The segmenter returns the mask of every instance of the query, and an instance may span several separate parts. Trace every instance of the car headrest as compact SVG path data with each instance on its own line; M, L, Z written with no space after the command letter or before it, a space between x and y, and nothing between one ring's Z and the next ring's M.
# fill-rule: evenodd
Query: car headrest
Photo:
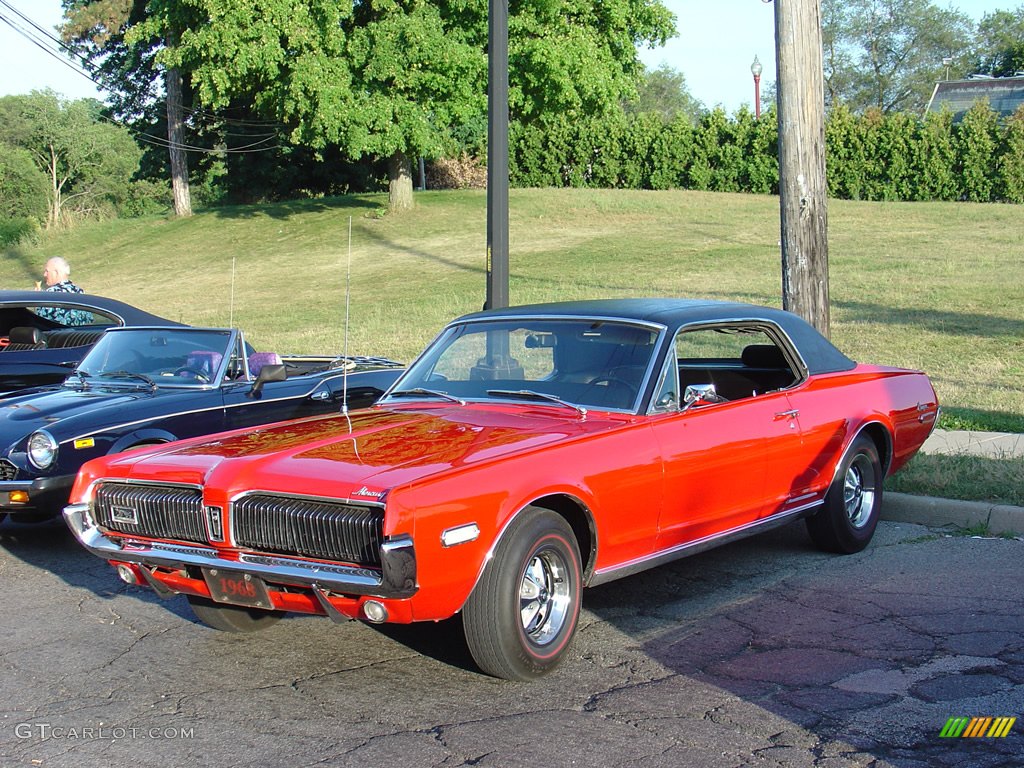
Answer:
M223 357L220 353L209 351L198 350L189 353L186 359L185 367L193 369L202 373L211 379L216 375Z
M10 344L14 344L34 346L38 346L44 344L44 338L39 328L23 326L11 328L8 335Z
M283 363L282 359L278 353L270 352L255 352L248 357L248 364L251 376L255 378L259 373L263 366L268 365L279 365Z
M781 350L773 344L759 344L746 346L741 353L741 360L744 365L751 368L766 368L770 369L789 368L789 364Z

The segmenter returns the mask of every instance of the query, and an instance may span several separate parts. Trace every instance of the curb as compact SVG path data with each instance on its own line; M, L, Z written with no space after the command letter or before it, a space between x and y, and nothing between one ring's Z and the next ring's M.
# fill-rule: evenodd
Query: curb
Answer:
M1024 536L1024 507L919 496L901 493L887 492L884 496L880 518L889 521L912 523L933 527L953 526L963 528L983 526L996 535L1006 533Z

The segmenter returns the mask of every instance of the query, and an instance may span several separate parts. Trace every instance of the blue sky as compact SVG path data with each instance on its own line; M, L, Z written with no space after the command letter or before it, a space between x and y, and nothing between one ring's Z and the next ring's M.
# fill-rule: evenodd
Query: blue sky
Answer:
M754 56L758 56L764 68L762 84L775 80L774 30L774 6L759 0L662 0L676 16L679 35L661 49L640 51L642 60L651 68L665 63L684 74L691 92L707 106L722 105L731 113L744 104L753 105L753 82L750 69ZM27 92L48 87L71 98L98 95L90 81L37 47L0 20L0 95ZM11 5L45 29L50 30L60 21L60 0L6 0ZM977 19L994 10L1012 10L1024 4L1024 0L955 0L948 3L937 3L942 7L954 7ZM1 5L0 13L24 26L29 26Z

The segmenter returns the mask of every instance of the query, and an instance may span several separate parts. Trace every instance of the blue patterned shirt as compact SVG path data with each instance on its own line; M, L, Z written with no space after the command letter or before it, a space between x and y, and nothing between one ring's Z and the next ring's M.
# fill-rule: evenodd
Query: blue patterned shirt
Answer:
M65 326L76 326L85 325L93 322L93 317L91 313L84 311L61 307L41 307L34 310L38 316L48 319ZM85 292L69 280L45 288L46 292L83 293Z

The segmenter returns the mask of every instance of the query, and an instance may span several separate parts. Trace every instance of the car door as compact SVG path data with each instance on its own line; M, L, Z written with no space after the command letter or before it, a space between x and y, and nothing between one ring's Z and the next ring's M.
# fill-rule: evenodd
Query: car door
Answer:
M790 456L800 448L799 426L785 388L769 388L786 380L782 373L774 378L743 362L743 348L777 343L764 327L736 324L685 329L676 336L674 361L669 359L650 423L664 460L664 500L659 527L659 549L669 548L742 527L785 508L798 472ZM719 402L698 402L690 406L678 405L688 385L713 385L726 400Z

